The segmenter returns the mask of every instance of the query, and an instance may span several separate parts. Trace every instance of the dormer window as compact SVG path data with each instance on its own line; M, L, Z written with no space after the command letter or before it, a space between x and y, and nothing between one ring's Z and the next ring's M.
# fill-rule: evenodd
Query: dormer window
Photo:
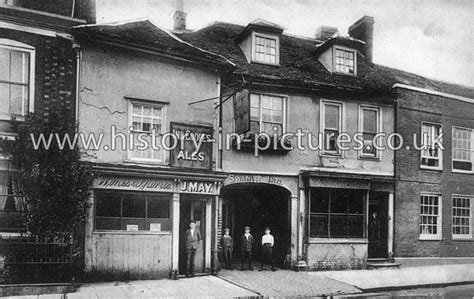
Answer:
M353 75L357 74L356 73L356 67L355 60L356 58L355 51L353 50L339 48L335 48L335 56L334 54L335 60L334 62L335 66L335 72Z
M254 33L254 57L253 61L259 63L274 64L274 65L279 63L278 54L279 50L278 41L278 37L267 35L263 35L258 33Z

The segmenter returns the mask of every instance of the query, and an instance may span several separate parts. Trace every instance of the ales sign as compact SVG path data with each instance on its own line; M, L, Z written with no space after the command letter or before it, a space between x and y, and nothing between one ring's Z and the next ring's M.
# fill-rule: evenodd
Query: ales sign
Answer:
M213 133L212 127L171 122L171 132L177 137L178 145L170 152L170 160L171 166L188 168L211 169L212 163Z

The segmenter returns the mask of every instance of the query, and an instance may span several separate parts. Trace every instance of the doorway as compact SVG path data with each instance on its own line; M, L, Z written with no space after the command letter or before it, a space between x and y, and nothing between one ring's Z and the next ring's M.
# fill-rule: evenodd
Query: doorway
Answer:
M369 194L369 203L368 236L368 258L388 258L388 192L375 192L371 191Z
M185 233L189 226L190 221L196 221L196 229L199 230L202 238L196 252L194 268L196 273L201 273L205 271L205 242L207 241L206 230L206 211L205 207L207 198L199 197L192 195L181 195L180 202L180 213L179 244L179 273L186 273L186 250Z
M264 234L265 227L270 227L271 233L274 237L273 257L276 266L281 268L284 264L286 255L291 253L290 196L290 192L281 187L264 184L241 184L224 187L221 192L225 202L223 206L223 228L228 227L231 229L231 235L234 240L234 263L240 263L240 239L244 231L244 226L249 226L254 237L254 242L252 258L254 263L262 261L262 248L261 239Z

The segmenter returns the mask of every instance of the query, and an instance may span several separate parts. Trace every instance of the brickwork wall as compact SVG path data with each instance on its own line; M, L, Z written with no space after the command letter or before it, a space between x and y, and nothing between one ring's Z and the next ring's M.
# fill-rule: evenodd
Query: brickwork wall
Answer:
M420 169L420 152L412 149L408 151L404 148L396 152L396 163L395 167L396 179L395 209L394 222L394 255L406 257L412 256L417 257L435 256L440 257L461 257L474 256L474 239L458 241L452 238L452 194L474 195L474 174L461 174L452 172L452 126L474 128L474 104L406 90L401 90L399 96L399 106L397 118L397 131L405 138L405 145L413 146L413 133L421 134L421 121L434 122L442 125L444 150L443 155L443 171ZM420 197L422 192L434 192L442 195L442 240L436 241L419 240Z

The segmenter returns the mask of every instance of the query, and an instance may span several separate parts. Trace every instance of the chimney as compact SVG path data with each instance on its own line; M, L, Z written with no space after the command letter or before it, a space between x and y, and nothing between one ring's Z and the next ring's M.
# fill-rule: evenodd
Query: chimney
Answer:
M372 62L373 56L373 38L374 22L374 18L369 16L363 16L363 17L350 26L348 31L350 37L361 40L365 42L365 49L364 54L367 61Z
M186 30L186 18L187 14L184 11L184 6L183 1L185 0L177 0L177 9L175 12L173 16L174 20L174 30L181 31Z
M338 29L336 27L324 26L320 26L316 31L316 32L315 36L316 40L325 41L332 37L334 34L338 33Z

